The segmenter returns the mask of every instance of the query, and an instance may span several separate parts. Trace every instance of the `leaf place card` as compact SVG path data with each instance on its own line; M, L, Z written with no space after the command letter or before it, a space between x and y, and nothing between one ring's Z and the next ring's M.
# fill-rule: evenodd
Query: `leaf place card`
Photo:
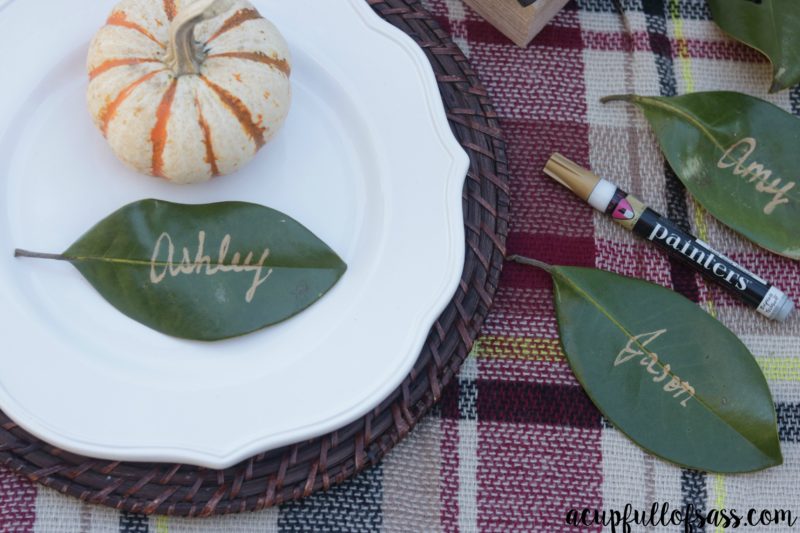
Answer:
M537 261L516 257L516 261L545 269L553 277L556 309L562 345L573 372L594 403L615 426L647 451L684 467L723 473L755 471L782 464L775 409L767 383L753 356L732 332L689 300L661 286L594 269L545 265Z
M772 104L750 96L733 92L703 92L674 97L645 97L633 95L604 97L603 102L622 100L635 104L643 110L671 167L694 197L716 218L755 243L778 254L795 259L800 258L800 234L797 230L800 210L800 120Z
M759 51L770 59L772 64L774 77L771 92L776 92L790 87L800 82L800 33L797 29L800 25L800 2L793 0L708 0L715 21L726 32L738 40Z
M39 254L17 250L17 256L56 259L71 262L107 301L129 317L162 333L181 338L210 341L240 336L290 318L313 304L337 283L347 268L339 256L307 229L283 213L255 204L232 202L203 205L182 205L156 200L146 200L126 206L99 223L61 255Z

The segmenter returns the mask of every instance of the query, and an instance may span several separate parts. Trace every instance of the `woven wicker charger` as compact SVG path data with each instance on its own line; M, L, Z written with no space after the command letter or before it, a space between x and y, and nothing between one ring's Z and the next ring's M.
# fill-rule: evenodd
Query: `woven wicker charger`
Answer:
M302 498L351 478L360 471L379 462L408 433L440 397L443 388L457 372L468 353L491 306L503 264L508 216L508 174L504 144L489 98L459 49L416 0L367 0L379 15L410 35L426 51L435 71L453 131L472 159L464 194L467 255L459 290L432 329L415 367L397 390L370 414L336 432L257 456L221 472L185 465L110 462L78 456L48 445L22 430L0 412L0 460L6 467L48 487L83 500L131 512L180 516L207 516L257 510Z

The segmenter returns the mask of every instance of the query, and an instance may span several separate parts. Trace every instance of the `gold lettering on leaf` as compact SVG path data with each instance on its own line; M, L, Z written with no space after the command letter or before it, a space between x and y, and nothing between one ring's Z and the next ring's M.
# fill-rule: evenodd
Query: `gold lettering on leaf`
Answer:
M270 249L266 247L257 263L253 263L255 256L254 252L249 252L242 262L242 253L235 252L229 263L225 262L231 246L232 237L228 234L221 240L217 261L213 261L210 255L205 253L206 235L205 231L199 231L197 242L197 250L193 257L189 247L183 247L180 253L180 257L176 265L176 247L169 233L163 233L156 242L150 264L150 280L155 286L161 283L169 276L174 278L184 275L200 275L205 271L206 276L213 276L221 272L248 273L254 273L253 283L245 294L245 301L250 304L254 299L258 288L268 280L274 271L270 268L265 271L265 264L270 254ZM162 249L166 249L166 259L162 259Z
M622 365L640 356L639 365L645 368L646 373L654 376L652 382L657 383L667 382L663 385L662 390L676 398L686 395L680 403L681 407L686 407L688 401L695 396L695 389L686 381L671 373L671 368L670 364L662 365L657 354L649 350L643 350L653 341L669 331L665 329L638 335L629 339L628 343L618 354L614 363L615 367ZM666 381L667 377L671 377L670 381Z
M615 361L615 366L618 366L637 356L644 355L643 351L639 349L634 349L635 346L639 346L643 348L647 346L657 338L668 331L664 329L658 331L639 335L630 339L628 343L624 349L620 351Z
M756 191L773 195L772 200L764 207L764 214L771 215L778 206L789 203L789 199L784 196L796 186L796 182L788 182L781 187L782 178L772 178L773 171L768 169L761 163L749 160L758 145L757 140L751 137L747 137L737 142L727 149L717 164L718 169L727 169L731 168L734 175L748 180L749 184L754 182Z
M670 373L671 367L669 364L667 364L663 366L662 371L663 372L661 376L657 378L654 378L654 382L658 383L664 381Z

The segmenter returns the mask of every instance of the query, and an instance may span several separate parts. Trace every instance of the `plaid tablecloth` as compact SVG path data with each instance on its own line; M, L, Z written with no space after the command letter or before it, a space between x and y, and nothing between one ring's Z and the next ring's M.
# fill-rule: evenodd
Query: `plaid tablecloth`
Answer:
M0 531L246 532L255 531L571 531L563 522L569 508L623 509L627 503L644 510L656 502L678 507L691 503L699 510L781 508L800 512L800 317L781 325L766 321L596 213L543 176L541 170L550 152L557 150L611 178L748 267L778 281L794 299L800 298L800 266L753 247L700 211L665 165L649 128L636 110L620 105L601 106L597 99L611 93L671 95L703 90L732 89L762 97L800 115L800 88L768 97L770 66L757 54L729 40L712 22L704 0L624 0L626 25L610 0L580 0L570 4L525 51L516 47L457 0L425 0L427 4L468 55L493 96L509 144L513 199L510 251L559 264L594 266L654 281L683 293L729 326L755 354L768 379L776 402L785 464L762 473L727 477L680 469L645 454L602 419L573 378L559 346L549 278L529 268L507 264L494 309L469 361L438 407L382 464L328 493L266 512L206 520L184 520L132 515L80 503L0 470Z

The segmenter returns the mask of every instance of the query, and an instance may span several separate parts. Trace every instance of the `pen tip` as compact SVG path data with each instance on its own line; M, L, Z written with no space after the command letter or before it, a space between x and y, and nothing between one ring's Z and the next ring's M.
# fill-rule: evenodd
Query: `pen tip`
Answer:
M545 174L569 189L574 193L585 201L588 200L592 192L600 181L599 177L559 153L554 153L550 158L547 163L544 170Z

